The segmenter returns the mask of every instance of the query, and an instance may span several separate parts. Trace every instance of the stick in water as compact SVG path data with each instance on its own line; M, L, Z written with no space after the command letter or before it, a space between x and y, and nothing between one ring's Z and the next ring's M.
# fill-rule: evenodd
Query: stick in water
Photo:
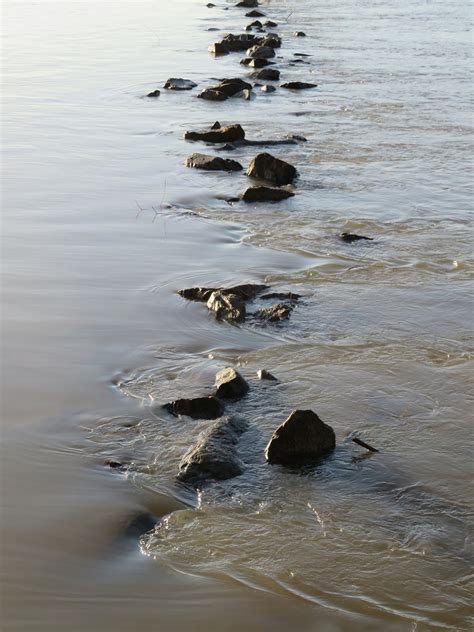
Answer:
M368 450L372 452L379 452L379 450L371 446L360 439L356 437L352 437L352 441Z

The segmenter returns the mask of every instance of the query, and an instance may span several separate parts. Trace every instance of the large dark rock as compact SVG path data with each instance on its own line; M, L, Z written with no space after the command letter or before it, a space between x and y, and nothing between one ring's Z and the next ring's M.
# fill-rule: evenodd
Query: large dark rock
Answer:
M262 68L266 66L271 65L274 63L268 59L260 58L245 58L240 61L240 64L253 68Z
M278 380L275 376L265 369L262 369L257 372L257 377L261 380L274 381L278 381Z
M265 15L264 13L259 10L253 10L245 14L246 17L264 17Z
M278 186L292 183L297 176L297 172L294 166L267 153L260 153L251 162L246 172L248 176L269 182Z
M231 367L223 369L217 373L215 383L216 389L215 396L220 399L229 400L237 400L242 398L249 390L249 386L245 379L236 370Z
M272 93L276 91L276 90L275 86L271 85L264 85L261 87L261 91L267 93Z
M260 42L262 38L257 39L255 35L250 33L238 34L237 35L229 33L224 36L221 41L212 44L207 48L211 54L220 55L224 55L233 52L239 52L244 51L254 44Z
M246 55L248 58L259 59L269 59L275 57L275 52L273 47L269 46L255 45L251 47L246 51Z
M296 81L294 82L289 82L282 84L281 83L281 87L288 89L295 90L300 90L313 88L317 87L317 84Z
M261 292L268 288L268 285L260 284L243 284L227 288L220 288L216 287L212 288L202 287L197 287L178 290L179 295L188 300L207 302L214 291L223 294L227 294L236 295L244 301L252 300L254 298Z
M212 424L198 435L197 443L185 453L179 465L178 480L189 485L197 486L209 480L224 480L238 476L243 473L244 468L243 464L236 454L236 446L240 436L248 427L244 420L233 418L224 418Z
M190 90L196 87L198 85L192 81L187 79L177 78L169 78L164 85L164 89L179 91L186 90Z
M348 243L351 243L357 241L363 240L367 240L371 241L374 239L372 238L356 234L353 234L344 232L340 234L340 238L344 241Z
M164 405L163 407L169 412L175 416L183 415L188 416L194 419L215 419L223 415L224 409L222 402L218 399L212 396L207 397L189 398L178 399Z
M235 5L237 7L250 8L257 7L259 4L258 0L242 0Z
M266 36L265 36L261 42L261 46L266 46L274 48L280 48L282 43L281 37L279 35L275 34L271 34Z
M277 202L293 196L295 194L285 189L271 188L273 187L258 186L260 187L249 187L243 194L241 199L245 202L249 203L258 202Z
M278 26L278 24L273 21L269 20L266 20L263 25L268 28L274 28Z
M212 87L212 89L219 91L223 93L228 97L231 97L246 89L248 90L252 90L252 85L249 83L239 78L232 78L223 80L217 85Z
M295 306L282 303L278 303L271 306L272 307L258 309L255 313L255 315L257 318L266 322L280 322L289 318Z
M185 165L190 168L192 168L210 171L238 171L243 170L242 165L236 161L229 159L197 153L195 153L186 159Z
M230 322L242 322L245 320L246 312L245 302L241 297L236 294L225 293L221 291L214 291L208 299L207 305L208 309L214 313L217 320L226 320Z
M224 101L228 98L226 94L214 88L205 89L197 95L199 98L210 101Z
M265 451L265 458L270 463L291 466L301 466L314 463L335 449L335 434L332 428L326 424L311 410L294 410L286 421L276 429Z
M280 76L280 72L276 69L269 68L265 68L260 70L253 75L256 79L261 80L279 80Z

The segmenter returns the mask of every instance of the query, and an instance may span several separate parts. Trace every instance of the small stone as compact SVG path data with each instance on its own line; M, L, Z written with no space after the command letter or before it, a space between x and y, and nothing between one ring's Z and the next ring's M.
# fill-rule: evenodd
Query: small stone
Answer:
M273 48L277 48L281 47L282 41L280 37L276 34L270 34L265 37L261 42L262 47L263 46L268 46Z
M220 399L231 400L235 401L240 399L249 391L249 386L245 379L236 370L231 367L220 370L217 374L215 383L216 387L215 396Z
M293 310L294 306L281 303L277 303L267 308L261 308L255 312L255 317L266 322L281 322L289 318Z
M276 377L265 369L262 369L257 372L257 376L260 380L277 381L278 381Z
M249 203L258 202L278 202L294 196L294 193L285 189L276 188L261 186L256 187L249 187L240 198L245 202Z
M264 22L263 26L270 28L274 28L278 26L279 25L275 22L270 20L268 20Z
M280 76L280 72L276 69L269 68L265 68L260 70L254 74L255 78L262 80L279 80Z
M161 93L159 89L156 89L145 96L152 98L156 98L159 97Z
M360 235L348 233L345 232L340 234L340 238L344 241L348 243L350 243L361 240L367 240L371 241L374 239L372 238Z
M264 13L259 10L253 10L245 14L246 17L264 17L265 15Z
M185 160L186 167L210 171L239 171L243 170L242 165L236 161L229 159L197 153L195 153Z
M297 176L297 172L294 166L273 156L268 153L261 153L254 158L247 169L246 174L251 177L267 181L278 186L292 183Z
M206 6L208 8L214 8L216 5L212 3L207 3Z
M250 8L257 7L259 4L258 0L242 0L235 5L237 7Z
M223 42L217 42L210 44L208 47L208 52L216 56L229 54L230 50L227 44Z
M262 92L271 93L276 91L276 87L272 85L264 85L260 88Z
M326 424L312 410L294 410L286 421L276 429L265 450L265 459L271 464L279 464L289 466L301 466L314 464L322 457L334 450L336 442L334 430Z
M222 402L213 396L206 397L202 397L186 399L186 398L175 400L162 406L170 413L175 416L179 416L181 415L188 416L194 419L215 419L223 415L224 409Z
M293 82L289 82L282 84L281 83L281 87L288 89L295 90L300 90L313 88L317 87L317 84L302 82L297 81Z
M294 36L297 37L306 37L306 33L305 33L302 31L296 31L295 33L294 31Z
M256 28L260 28L262 27L262 23L258 20L255 20L255 21L249 24L248 27L250 27L250 29Z
M221 125L217 120L211 127L212 130L217 130L221 129Z
M196 287L194 288L190 288L178 290L178 294L187 300L203 302L207 302L212 293L217 289L215 288Z
M239 323L245 320L246 313L245 302L236 294L225 293L219 290L212 293L208 300L207 305L208 309L214 313L217 320L226 320L230 322L234 322Z
M122 463L118 461L111 459L107 459L104 463L104 465L112 469L116 469L122 471L126 469L125 465Z
M297 302L301 297L301 295L291 292L270 292L260 296L260 299L265 300L287 300Z
M192 81L187 79L175 78L169 78L164 85L165 89L178 91L189 90L194 88L198 85Z

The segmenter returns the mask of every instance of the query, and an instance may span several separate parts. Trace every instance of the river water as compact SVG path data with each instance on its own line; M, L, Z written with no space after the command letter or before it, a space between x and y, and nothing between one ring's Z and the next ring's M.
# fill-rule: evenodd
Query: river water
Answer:
M267 1L261 5L285 39L277 60L284 79L314 81L319 89L297 93L284 91L216 104L195 99L195 92L167 92L155 100L141 98L172 76L191 78L202 87L217 77L246 76L237 54L214 59L206 49L223 32L240 32L250 19L222 0L213 9L196 0L137 2L34 2L8 0L3 3L2 360L2 630L118 632L140 627L155 630L470 630L472 487L472 224L470 3L463 0L413 3L375 0ZM238 448L247 468L242 477L207 487L196 497L175 485L177 462L206 423L171 420L152 404L210 390L216 370L235 365L251 381L250 395L234 408L251 423ZM183 132L214 123L242 123L251 139L302 133L309 141L272 151L298 167L297 196L277 205L228 204L217 198L237 195L245 188L245 175L201 173L183 167L185 157L202 146L183 141ZM215 323L201 304L184 302L175 292L183 286L262 281L304 295L289 322L278 327ZM263 449L275 427L295 408L311 408L336 430L338 449L317 469L300 474L264 464ZM123 536L130 517L145 510L163 519L160 528L139 539ZM375 241L347 245L337 238L341 230L371 235ZM352 431L381 450L370 458L347 438ZM278 384L259 384L254 373L263 366L279 376ZM103 467L106 458L130 464L124 475ZM256 152L240 147L231 156L246 165ZM294 38L294 30L305 30L307 38Z

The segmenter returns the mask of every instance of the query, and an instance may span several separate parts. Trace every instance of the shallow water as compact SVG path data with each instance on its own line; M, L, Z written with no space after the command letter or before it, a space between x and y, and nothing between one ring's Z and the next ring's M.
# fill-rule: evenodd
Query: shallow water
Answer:
M194 93L163 92L157 101L140 98L171 76L188 77L205 86L213 77L246 76L236 54L214 60L205 49L218 35L207 28L238 32L248 21L241 10L186 0L160 2L4 2L2 282L2 617L5 630L125 630L137 626L168 630L296 629L301 630L470 629L472 486L472 231L469 214L472 196L469 32L471 15L469 3L324 2L275 0L261 3L285 40L277 59L283 78L316 81L317 91L260 95L250 102L234 99L218 104L195 100ZM252 384L249 396L233 408L251 422L238 447L247 468L242 477L207 487L197 497L175 483L176 464L205 423L172 420L154 405L174 397L209 392L217 369L237 365ZM233 206L216 198L241 193L246 176L194 172L183 168L184 157L204 146L182 141L182 133L216 121L243 123L249 138L282 137L289 132L306 136L309 142L271 150L298 166L297 196L277 205ZM174 292L182 286L258 281L304 295L287 325L230 327L213 321L202 304L185 302ZM300 474L264 464L263 449L274 428L295 408L312 408L337 431L338 449L322 466ZM129 518L142 510L163 518L159 529L136 542L123 536ZM343 230L372 235L373 243L343 244L336 236ZM347 438L354 431L381 451L369 458ZM280 378L277 384L260 384L254 376L264 366ZM106 458L128 463L125 475L103 468ZM246 164L256 151L240 147L230 157ZM289 65L295 51L307 54L308 64ZM307 38L291 37L300 28Z

